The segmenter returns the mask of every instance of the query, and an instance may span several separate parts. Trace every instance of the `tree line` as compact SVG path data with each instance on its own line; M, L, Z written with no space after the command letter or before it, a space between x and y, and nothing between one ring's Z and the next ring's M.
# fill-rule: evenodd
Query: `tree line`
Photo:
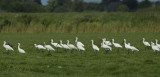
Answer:
M89 3L85 2L82 0L48 0L48 5L44 6L43 4L42 6L41 0L0 0L0 13L1 11L12 12L75 12L92 11L106 11L110 12L123 11L127 12L130 11L136 11L138 9L147 8L156 6L160 5L160 1L158 1L154 3L149 1L150 0L145 0L141 2L139 2L136 0L102 0L102 2L100 3Z

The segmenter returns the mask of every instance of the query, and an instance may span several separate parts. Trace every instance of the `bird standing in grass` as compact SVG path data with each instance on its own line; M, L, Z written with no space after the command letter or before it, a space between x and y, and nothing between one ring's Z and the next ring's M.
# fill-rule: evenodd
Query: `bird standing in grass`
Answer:
M145 47L145 51L146 50L146 46L147 48L151 46L149 42L145 41L145 38L143 38L143 43Z
M49 54L51 54L50 51L55 51L55 49L50 45L46 45L45 41L44 43L44 47L48 50Z
M151 46L153 51L157 53L156 51L160 51L160 50L157 45L156 45L152 42L151 41Z
M126 39L124 39L124 45L129 55L129 50L132 50L132 46L131 48L130 43L128 44L126 43Z
M67 40L67 46L71 49L71 53L73 53L73 50L77 50L77 47L72 44L68 43L71 41Z
M134 54L134 51L140 51L135 47L130 45L130 43L127 44L131 47L131 49Z
M109 46L105 44L104 45L104 40L101 44L101 48L105 49L106 53L107 54L109 50L112 51L112 48Z
M25 51L24 50L20 48L20 43L18 43L18 49L19 53L25 53Z
M95 45L93 40L91 40L92 44L92 47L95 52L98 51L99 51L99 49L97 45Z
M81 55L83 50L84 51L85 51L84 44L82 42L78 41L78 37L77 36L75 42L77 46L77 48L80 52L81 50Z
M14 50L10 45L6 45L6 41L4 41L3 47L6 49L8 55L9 53L9 51L14 51Z
M44 46L35 44L34 43L35 47L38 49L39 53L41 49L42 51L46 49Z
M112 39L112 43L114 46L115 47L118 49L118 53L119 52L119 48L121 48L123 47L119 44L114 42L114 39Z
M63 40L60 40L60 44L62 47L63 48L66 50L64 51L69 50L70 50L70 46L69 48L67 44L63 44L62 41Z
M56 47L58 53L58 48L62 48L62 46L57 43L54 43L53 39L51 39L51 44L55 47Z
M112 44L110 41L106 41L106 38L103 38L102 40L104 43L105 44L109 46L113 45Z

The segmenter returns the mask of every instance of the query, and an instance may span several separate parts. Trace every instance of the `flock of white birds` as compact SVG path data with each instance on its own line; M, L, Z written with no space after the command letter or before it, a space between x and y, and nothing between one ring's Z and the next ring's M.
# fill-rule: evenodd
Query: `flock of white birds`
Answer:
M75 42L77 44L73 45L75 44L70 44L70 42L71 41L67 40L67 44L63 44L62 40L60 40L60 43L56 43L52 40L54 39L51 39L51 45L47 45L44 41L44 45L40 45L34 44L35 48L36 48L40 51L41 50L48 50L48 51L50 55L50 51L54 51L56 50L52 47L54 46L58 52L58 48L61 48L67 50L71 50L71 54L73 51L74 50L85 51L86 49L85 50L85 46L82 42L78 41L78 40L77 36ZM112 45L119 50L121 48L125 48L128 52L128 55L130 51L134 52L135 51L139 51L139 49L138 49L134 46L133 46L129 43L126 42L126 39L124 39L124 47L121 44L117 43L114 42L114 39L111 40L113 41L106 41L106 40L104 37L102 40L101 47L99 48L98 46L94 44L94 40L91 40L92 47L95 52L99 51L100 49L100 48L103 48L106 52L107 53L108 51L112 51L112 47L111 47ZM158 44L158 40L156 38L155 42L156 40L156 43L151 42L151 45L149 42L145 41L145 38L143 38L143 43L145 47L151 47L154 52L159 51L160 51L160 44ZM8 54L10 50L11 51L15 51L14 50L11 45L7 45L5 40L3 46L6 50ZM18 43L18 49L19 53L27 53L21 48L20 47L20 43Z

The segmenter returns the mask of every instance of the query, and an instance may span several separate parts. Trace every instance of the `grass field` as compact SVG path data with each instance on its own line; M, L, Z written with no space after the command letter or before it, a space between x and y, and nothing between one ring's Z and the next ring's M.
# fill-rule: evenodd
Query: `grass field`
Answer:
M154 39L159 39L160 41L160 37L159 33L112 33L108 34L90 33L69 34L65 33L61 34L60 33L52 34L28 34L22 33L24 34L5 33L1 33L0 36L0 76L3 77L29 77L27 76L34 77L87 77L101 77L99 76L106 77L129 77L127 76L134 77L159 77L160 69L160 54L155 55L153 51L151 49L145 50L145 49L142 43L142 38L145 37L147 41L154 41L155 43ZM75 51L72 55L70 52L71 51L65 52L61 48L59 53L53 52L51 52L52 56L47 56L47 50L43 53L37 53L37 51L34 47L33 43L41 44L45 41L48 44L50 44L50 39L53 39L52 38L57 42L61 39L66 44L66 40L70 40L74 45L75 36L79 37L79 41L83 42L85 45L86 51L81 55L79 51ZM124 38L129 42L136 47L140 49L140 51L135 53L131 53L128 55L125 49L121 49L119 54L117 53L115 48L113 46L113 51L108 53L109 54L103 54L105 53L103 49L99 49L101 50L96 55L93 51L91 47L91 39L95 40L95 44L99 45L101 41L101 38L103 38L106 37L110 41L113 37L115 40L115 42L122 43ZM15 46L14 47L15 51L11 52L8 56L5 50L2 46L4 40L10 43ZM23 48L26 52L26 54L22 54L18 53L17 48L17 43L20 42L21 44L21 48Z

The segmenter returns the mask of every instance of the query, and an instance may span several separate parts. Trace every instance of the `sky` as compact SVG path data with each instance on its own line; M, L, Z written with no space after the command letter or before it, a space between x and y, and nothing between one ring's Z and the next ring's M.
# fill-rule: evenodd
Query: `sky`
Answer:
M86 2L96 2L100 3L102 0L83 0ZM41 1L43 5L47 5L47 1L49 0L41 0ZM160 1L160 0L149 0L153 2L154 1ZM140 2L144 0L138 0Z

